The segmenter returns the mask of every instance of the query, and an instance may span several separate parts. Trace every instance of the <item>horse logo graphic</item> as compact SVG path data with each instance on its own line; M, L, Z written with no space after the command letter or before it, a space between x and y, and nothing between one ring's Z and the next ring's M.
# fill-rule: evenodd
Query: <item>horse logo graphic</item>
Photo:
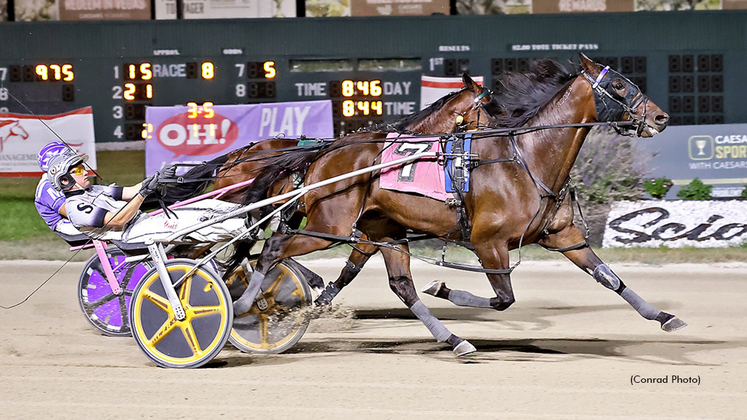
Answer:
M20 137L24 140L28 138L29 136L28 132L21 126L19 120L0 120L0 152L3 152L5 143L12 137L16 136Z

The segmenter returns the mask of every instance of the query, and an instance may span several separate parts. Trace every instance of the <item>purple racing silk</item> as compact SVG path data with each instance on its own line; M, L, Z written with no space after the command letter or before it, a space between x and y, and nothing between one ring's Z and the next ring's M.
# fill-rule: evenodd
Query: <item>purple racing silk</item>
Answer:
M34 203L39 214L50 229L54 231L59 222L64 219L59 212L60 208L65 204L65 197L63 193L55 190L47 178L45 173L41 178L36 189Z

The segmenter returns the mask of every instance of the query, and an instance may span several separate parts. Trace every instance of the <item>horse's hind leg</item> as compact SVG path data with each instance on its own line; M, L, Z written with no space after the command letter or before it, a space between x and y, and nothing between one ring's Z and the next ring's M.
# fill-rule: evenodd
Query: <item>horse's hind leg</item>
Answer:
M685 322L673 315L659 310L647 302L628 287L622 281L591 249L588 245L577 249L562 250L569 247L575 248L574 245L584 243L583 234L574 226L570 226L559 232L548 235L541 240L538 244L551 249L559 249L571 261L594 278L599 283L605 287L616 292L634 308L645 319L659 321L663 331L670 332L688 326Z
M510 274L486 274L496 296L491 298L477 296L467 291L448 288L444 281L434 280L423 287L422 292L447 300L458 306L485 308L490 308L501 311L512 305L515 301L510 279ZM508 270L508 252L506 247L496 247L489 243L475 247L484 268L489 269Z
M453 334L434 316L418 297L412 278L409 266L411 262L407 253L409 248L405 245L399 245L405 253L386 248L381 249L386 264L390 287L399 298L428 329L438 342L448 342L452 347L453 352L459 357L476 351L475 347L467 341Z
M234 314L237 316L249 311L258 295L264 276L280 261L288 257L302 255L318 250L323 249L331 243L326 240L318 238L306 236L297 235L295 236L273 236L266 241L255 268L249 280L248 286L241 296L234 303Z
M359 244L354 248L338 278L334 282L330 282L317 298L314 302L317 305L326 305L330 304L334 297L356 277L368 259L378 251L378 246L367 244Z

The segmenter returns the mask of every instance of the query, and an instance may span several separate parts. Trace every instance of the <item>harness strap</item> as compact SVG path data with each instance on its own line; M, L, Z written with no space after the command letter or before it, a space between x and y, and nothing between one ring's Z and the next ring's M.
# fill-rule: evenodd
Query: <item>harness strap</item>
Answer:
M352 248L361 254L367 257L371 257L376 254L377 251L371 252L373 253L366 252L362 250L358 247L354 245L351 245ZM349 260L348 262L350 262Z
M578 243L567 247L559 248L545 248L549 251L558 252L564 253L570 251L584 248L589 247L589 245L586 240L583 241Z
M521 154L517 144L516 139L512 132L509 137L517 161L520 165L529 175L535 184L535 185L544 190L544 193L540 193L540 198L552 197L556 196L554 192L541 180L535 176L533 172L529 168L526 162Z
M487 160L472 160L469 165L471 169L477 168L478 166L496 163L517 162L517 157L515 156L510 158L499 158Z
M389 242L378 242L366 240L360 240L360 231L355 231L349 236L345 236L305 230L301 229L288 229L285 233L292 235L296 234L328 240L333 242L350 243L367 243L379 246L393 245L406 243L410 242L406 238ZM365 255L372 256L371 255L357 249L360 252Z
M599 86L600 82L602 81L606 74L610 69L610 67L609 66L605 66L603 70L600 73L592 85L592 88L595 89Z
M469 265L457 263L453 263L444 261L439 261L435 263L435 265L443 267L455 269L465 271L476 272L488 274L494 274L498 275L511 274L514 268L502 269L488 269L476 266Z
M546 235L550 234L549 233L548 228L550 224L557 214L569 190L574 189L571 185L571 181L570 177L569 177L557 195L553 197L556 203L554 208L547 219L541 231Z

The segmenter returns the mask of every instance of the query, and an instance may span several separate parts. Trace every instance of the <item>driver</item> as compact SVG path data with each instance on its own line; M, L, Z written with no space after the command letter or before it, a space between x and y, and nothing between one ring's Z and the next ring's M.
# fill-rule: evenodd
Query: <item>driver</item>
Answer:
M67 214L65 210L65 197L63 193L55 189L50 182L47 174L50 159L70 147L65 144L60 142L52 142L43 147L38 154L37 159L40 168L44 173L38 183L36 189L34 202L37 211L50 229L56 233L70 236L81 235L81 232L73 226L71 222L67 219Z
M145 198L157 190L162 179L174 179L176 170L175 164L166 166L140 183L130 187L92 185L88 177L88 172L84 165L88 158L86 154L79 154L67 146L48 160L47 176L53 187L64 194L65 200L64 209L70 221L78 229L90 237L103 240L118 239L127 242L140 242L149 237L155 239L168 236L180 230L221 215L237 208L237 205L216 200L204 200L175 209L173 219L165 212L153 217L141 212L140 208ZM245 228L244 218L240 217L225 220L187 235L190 241L211 242L232 238L242 233Z

